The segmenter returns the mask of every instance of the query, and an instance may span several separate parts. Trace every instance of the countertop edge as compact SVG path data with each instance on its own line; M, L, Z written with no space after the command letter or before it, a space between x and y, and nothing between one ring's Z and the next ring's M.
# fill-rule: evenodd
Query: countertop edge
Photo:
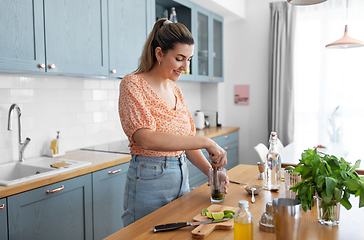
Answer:
M129 162L131 156L127 154L109 153L92 151L82 150L75 150L69 151L63 156L57 157L71 160L88 161L92 164L81 168L80 168L51 176L44 176L44 177L29 181L25 183L20 183L8 186L0 186L0 199L6 197L41 187L59 182L84 175L104 169ZM196 136L204 136L209 138L213 138L234 132L239 130L239 127L212 127L196 131Z

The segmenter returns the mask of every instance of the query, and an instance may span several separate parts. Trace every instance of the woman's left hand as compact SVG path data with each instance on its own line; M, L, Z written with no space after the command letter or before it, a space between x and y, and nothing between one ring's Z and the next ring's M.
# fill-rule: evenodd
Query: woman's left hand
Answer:
M227 174L225 177L225 187L224 185L225 194L229 193L228 192L229 180L229 178ZM210 180L209 180L207 185L210 186Z
M225 194L227 194L228 193L229 179L228 175L226 175L225 180L225 185L224 190L225 188Z

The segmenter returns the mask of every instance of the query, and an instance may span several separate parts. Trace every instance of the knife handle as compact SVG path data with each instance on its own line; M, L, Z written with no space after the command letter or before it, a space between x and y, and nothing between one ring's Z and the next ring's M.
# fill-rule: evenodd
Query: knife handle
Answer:
M163 225L154 226L153 229L154 232L167 231L177 229L191 225L188 223L190 222L177 222L178 223L161 224Z

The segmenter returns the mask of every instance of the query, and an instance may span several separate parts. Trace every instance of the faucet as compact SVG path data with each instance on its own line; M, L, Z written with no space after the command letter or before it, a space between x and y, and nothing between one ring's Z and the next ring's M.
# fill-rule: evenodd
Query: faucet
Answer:
M19 145L19 160L20 162L24 162L24 158L23 156L25 148L26 148L31 140L31 139L27 137L23 143L22 140L21 121L21 112L20 107L16 104L12 104L9 110L8 119L8 130L11 131L12 131L12 124L13 112L15 108L18 114L18 127Z

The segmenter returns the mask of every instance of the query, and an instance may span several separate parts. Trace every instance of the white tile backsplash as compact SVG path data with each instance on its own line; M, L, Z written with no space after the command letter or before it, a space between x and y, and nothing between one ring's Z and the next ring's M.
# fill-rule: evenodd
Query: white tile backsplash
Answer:
M77 78L61 76L23 75L19 74L0 74L0 163L18 160L18 131L17 114L13 114L13 131L7 131L9 107L16 102L22 110L22 141L27 137L32 139L25 152L25 158L36 157L45 154L46 149L50 147L50 141L55 138L58 130L65 145L66 152L68 151L103 143L127 139L121 127L118 114L119 80L115 79L99 79Z

